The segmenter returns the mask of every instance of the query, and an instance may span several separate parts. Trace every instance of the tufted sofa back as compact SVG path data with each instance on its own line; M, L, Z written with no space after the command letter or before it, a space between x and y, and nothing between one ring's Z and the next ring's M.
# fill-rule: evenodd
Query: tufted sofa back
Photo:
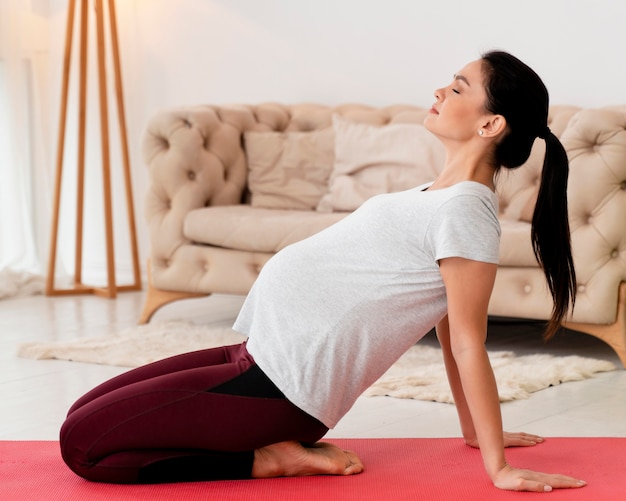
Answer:
M422 123L428 111L414 106L402 105L383 108L375 108L359 105L347 105L334 107L312 104L305 104L289 106L270 103L260 105L204 106L161 112L150 121L143 143L144 158L151 170L151 176L166 177L174 170L177 174L176 179L169 179L171 190L168 194L159 193L172 202L181 195L181 190L194 199L201 196L204 205L219 205L239 203L245 194L247 171L246 159L243 147L243 133L247 131L312 131L332 126L332 114L339 114L351 120L377 125L393 123ZM204 189L194 190L188 181L195 181L199 177L208 182ZM178 168L172 169L172 162L179 164Z
M269 103L260 105L204 106L161 112L150 121L143 143L144 158L151 170L151 176L160 178L159 186L168 187L168 193L154 193L160 201L167 200L167 205L182 203L183 199L195 206L201 201L200 206L236 204L242 202L246 194L247 167L242 134L247 131L312 131L332 126L332 114L338 114L350 120L379 126L395 123L422 123L428 112L425 108L409 105L400 105L378 108L355 104L350 104L334 107L313 104L287 105ZM499 183L498 192L502 217L516 220L527 216L537 191L544 151L542 142L538 141L529 160L524 167L503 175L504 179ZM557 106L550 109L549 124L555 134L561 136L571 117L580 109L572 106ZM172 169L173 162L179 165Z
M332 107L315 104L286 105L269 103L258 105L202 106L161 112L149 122L143 145L144 158L150 170L151 184L146 199L146 213L151 229L152 256L161 260L168 260L178 248L189 243L182 234L182 220L189 211L202 207L245 203L247 199L247 166L242 137L245 131L310 131L330 127L333 113L351 120L376 125L395 123L423 123L427 109L409 105L400 105L377 108L355 104ZM576 320L609 323L615 320L615 308L619 281L626 281L626 107L581 110L570 106L554 106L550 108L549 125L555 134L561 138L570 158L569 208L574 256L579 281ZM544 143L540 140L535 143L531 156L525 165L511 172L503 172L498 182L501 221L515 224L530 223L543 161ZM537 306L526 310L536 318L546 318L550 308L539 300ZM529 262L529 250L520 266L537 267L536 262Z

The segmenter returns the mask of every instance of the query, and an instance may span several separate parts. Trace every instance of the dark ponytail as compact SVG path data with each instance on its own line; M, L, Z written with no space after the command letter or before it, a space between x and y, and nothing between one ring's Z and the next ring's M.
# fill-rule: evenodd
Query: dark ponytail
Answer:
M540 137L546 141L546 151L542 170L541 181L532 220L531 237L534 254L544 272L553 301L552 313L544 335L545 340L552 338L558 330L570 306L575 303L576 280L571 248L567 201L567 185L569 166L567 155L562 144L547 126L549 101L547 89L537 74L520 60L505 52L495 51L484 54L482 58L487 98L486 108L489 112L504 116L507 123L507 133L496 147L495 155L497 165L506 168L517 168L528 159L535 138Z
M545 137L546 145L546 152L542 169L541 182L532 219L531 236L534 253L546 276L549 289L554 301L552 315L545 333L546 340L552 338L558 330L562 321L568 310L570 302L575 304L576 280L570 242L570 232L568 219L567 186L569 167L566 151L557 137L549 129Z

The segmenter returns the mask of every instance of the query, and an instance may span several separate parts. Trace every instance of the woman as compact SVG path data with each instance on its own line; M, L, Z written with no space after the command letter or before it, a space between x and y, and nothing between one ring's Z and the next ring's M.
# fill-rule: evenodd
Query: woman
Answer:
M500 231L493 182L500 168L516 168L526 160L536 136L546 140L547 150L532 231L533 248L544 270L555 304L546 335L551 338L574 299L575 278L569 240L566 194L568 163L561 143L547 128L548 94L538 75L517 59L503 52L491 52L464 67L448 86L440 89L424 125L443 142L447 152L445 168L432 185L375 197L339 223L278 253L264 268L244 304L233 328L250 336L247 344L189 353L135 369L97 387L74 404L60 433L63 459L78 474L92 480L124 483L330 474L351 475L364 470L357 455L317 441L349 410L360 393L379 377L408 348L436 325L466 444L480 448L487 473L497 488L536 491L583 486L584 482L568 477L516 469L506 463L504 447L536 445L544 440L536 435L503 433L496 385L485 347L488 303L496 274Z

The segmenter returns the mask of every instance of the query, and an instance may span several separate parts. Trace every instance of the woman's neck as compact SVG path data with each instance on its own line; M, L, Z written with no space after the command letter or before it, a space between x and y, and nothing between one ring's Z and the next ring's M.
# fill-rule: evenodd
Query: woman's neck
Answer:
M464 181L472 181L480 183L495 191L494 177L495 171L484 151L479 152L463 151L452 151L448 150L443 170L436 179L430 189L445 188Z

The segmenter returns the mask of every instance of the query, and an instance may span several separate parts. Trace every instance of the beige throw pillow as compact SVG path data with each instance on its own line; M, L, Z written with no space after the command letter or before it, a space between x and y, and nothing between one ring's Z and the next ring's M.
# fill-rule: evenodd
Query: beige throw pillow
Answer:
M255 132L251 131L244 133L244 143L249 169L248 186L251 193L251 206L258 207L280 209L314 210L322 197L327 191L329 178L334 163L334 130L330 128L309 132Z
M352 122L336 115L333 118L333 128L335 132L335 161L330 180L329 191L320 201L316 209L323 212L336 211L353 211L369 198L378 194L406 190L434 180L443 165L444 159L444 149L438 140L420 124L393 124L378 126Z

